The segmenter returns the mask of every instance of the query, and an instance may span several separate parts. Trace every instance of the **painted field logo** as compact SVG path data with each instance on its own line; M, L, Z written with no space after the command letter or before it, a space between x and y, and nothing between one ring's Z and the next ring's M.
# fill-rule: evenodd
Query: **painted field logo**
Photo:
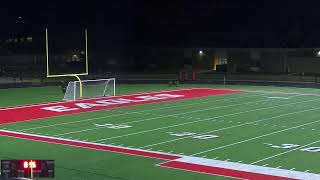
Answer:
M64 115L95 111L129 106L171 101L212 96L229 94L242 92L241 91L231 90L216 89L204 88L192 88L190 89L180 89L174 90L153 92L136 94L128 95L122 95L115 97L103 97L88 99L83 99L71 102L54 102L50 103L38 104L4 108L0 108L0 124L3 124L19 122L44 118L54 117Z
M114 105L126 104L144 102L150 102L160 100L170 99L184 97L184 95L170 94L158 94L154 95L150 95L138 96L130 98L119 98L113 99L99 100L92 102L87 102L70 104L69 106L63 105L44 107L40 109L57 112L61 112L74 111L82 109L90 109L96 107L104 107Z

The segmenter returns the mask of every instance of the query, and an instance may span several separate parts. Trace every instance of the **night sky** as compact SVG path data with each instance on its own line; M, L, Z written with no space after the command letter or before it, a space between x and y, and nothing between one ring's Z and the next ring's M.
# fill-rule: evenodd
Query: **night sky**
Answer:
M226 0L211 0L205 1L199 0L169 1L117 0L76 2L78 1L30 1L12 0L7 2L2 2L0 9L0 19L1 23L0 38L5 38L19 34L41 34L47 26L52 31L64 33L71 32L87 27L91 35L91 39L98 46L134 46L139 45L161 47L194 47L199 46L222 47L320 47L320 3L315 1L271 0L267 1L241 0L230 1Z

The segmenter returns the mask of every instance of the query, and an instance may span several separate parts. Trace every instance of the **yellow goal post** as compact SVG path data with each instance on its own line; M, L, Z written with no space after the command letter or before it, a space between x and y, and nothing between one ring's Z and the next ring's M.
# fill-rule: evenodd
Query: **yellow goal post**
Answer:
M82 98L83 93L83 89L82 82L79 76L86 76L89 74L88 71L88 36L87 29L85 29L85 66L85 72L81 73L69 74L50 74L49 59L49 43L48 30L47 27L45 31L46 47L46 74L47 78L67 77L75 77L79 82L79 90L80 98Z

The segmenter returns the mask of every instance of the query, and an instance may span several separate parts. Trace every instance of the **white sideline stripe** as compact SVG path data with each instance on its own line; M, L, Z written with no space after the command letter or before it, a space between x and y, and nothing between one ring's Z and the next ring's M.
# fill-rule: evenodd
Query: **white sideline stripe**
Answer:
M277 155L270 156L266 158L256 161L250 164L255 164L266 160L271 159L275 157L277 157L291 152L294 151L301 149L302 149L309 146L317 143L320 142L320 140L316 141L315 141L305 145L304 146L300 146L296 148L294 148L290 150L280 153L276 154Z
M232 146L246 142L254 140L268 136L276 134L290 130L295 129L308 125L313 124L319 122L320 122L320 120L315 121L311 122L296 126L281 130L272 132L273 133L269 133L252 138L247 139L245 140L230 144L226 145L211 149L197 153L191 155L197 155L209 152L216 150L221 149Z
M269 172L267 173L271 175L274 174L283 174L287 175L283 177L290 177L294 175L296 177L304 177L300 179L312 180L311 178L315 179L319 179L320 175L305 172L293 171L283 169L279 169L266 167L260 167L262 166L244 164L240 163L226 162L218 160L209 159L205 158L201 158L189 156L182 156L178 154L169 153L165 152L161 152L139 149L135 148L123 147L113 145L109 145L98 143L67 139L48 136L38 135L26 133L4 130L0 129L0 131L12 133L32 136L37 137L42 137L51 139L62 140L71 142L75 142L87 144L96 145L119 148L144 152L156 153L159 154L176 156L181 158L172 161L176 161L190 163L194 164L205 165L215 167L219 167L228 169L232 169L241 171L250 172L254 172L260 174L267 174L264 172ZM69 145L67 146L71 146L73 145ZM278 170L280 171L275 171Z
M165 92L172 92L184 90L201 89L209 89L213 90L215 88L180 88L182 89L166 90L161 90L157 91L145 92L130 94L124 94L116 96L110 97L100 97L90 98L80 99L73 102L80 102L88 100L101 99L105 99L116 98L118 97L135 95L148 94L158 93ZM10 107L0 108L0 112L2 110L17 109L29 107L39 106L50 105L51 105L63 103L66 101L57 101L55 102L44 103L36 104L29 104L20 106L16 106ZM241 90L234 90L230 89L230 91L237 91L241 92ZM216 89L219 90L221 89Z
M267 98L274 99L289 99L299 96L304 96L301 94L295 94L297 95L288 96L288 97L274 96L267 96Z
M285 97L268 97L266 98L273 99L286 99L286 100L291 98Z
M309 180L320 179L320 175L306 172L294 171L289 170L266 167L244 164L240 163L228 162L223 161L204 158L201 158L189 156L182 156L178 154L174 154L170 153L153 151L134 148L116 146L90 142L60 138L48 136L38 135L26 133L4 130L0 129L0 131L18 134L33 136L38 137L42 137L52 139L62 140L71 142L75 142L103 146L114 147L118 148L148 152L160 154L176 156L181 158L172 161L182 162L207 166L218 167L228 169L232 169L247 172L251 172L261 174L263 174L293 178ZM70 146L72 145L67 145Z
M296 104L311 101L320 100L318 99L312 99L314 100L310 100L294 103L292 103L275 106L268 107L255 109L231 114L223 115L211 118L202 119L202 120L188 122L180 124L164 127L154 129L143 131L132 133L129 134L112 137L98 140L92 142L97 142L106 140L118 138L125 137L133 135L140 134L148 132L156 131L158 130L165 129L173 127L182 126L182 125L191 124L199 122L211 120L226 117L241 114L249 112L257 111L261 110L274 108L276 107L285 106L291 104Z
M181 156L177 154L173 154L164 152L159 152L146 150L134 148L124 147L117 146L109 144L96 143L87 141L84 141L72 139L63 138L48 136L34 134L18 132L14 131L0 129L0 132L5 132L17 134L26 135L30 136L46 138L50 139L61 140L71 142L76 142L86 144L96 145L110 147L120 148L124 149L140 151L147 152L156 153L158 154L169 155L181 157ZM66 145L69 146L73 146L71 145ZM63 144L61 145L65 145L67 144ZM47 142L46 140L45 142ZM78 147L77 145L76 147Z
M98 117L94 118L85 119L77 121L68 122L64 123L58 123L50 125L34 127L33 128L29 128L21 129L22 130L28 130L44 128L49 127L59 126L61 125L72 124L80 122L91 121L95 120L100 119L111 117L116 117L131 114L137 114L147 112L164 109L179 107L183 107L188 106L205 103L212 102L224 101L233 100L249 97L260 96L262 95L249 95L251 96L247 96L234 98L223 99L215 100L212 101L207 99L207 98L202 101L202 99L200 102L184 104L180 105L169 106L158 108L148 109L150 110L137 111L122 113L113 115L103 116ZM106 110L109 111L111 110ZM84 113L86 113L85 111ZM60 115L59 117L61 117Z
M241 90L239 91L248 92L254 92L258 93L259 91L259 93L274 94L280 94L293 95L291 94L295 95L308 96L320 96L320 94L311 93L307 93L293 92L288 92L274 91L258 90Z
M293 112L279 115L268 118L264 118L259 120L254 121L240 124L241 125L236 125L223 128L210 131L198 134L200 135L204 135L206 134L220 131L237 127L245 126L246 125L253 124L259 122L268 120L277 118L294 114L296 114L304 112L311 111L315 110L320 109L320 107L318 108L316 108L305 110ZM142 147L144 148L158 145L162 144L171 143L169 142L174 142L176 141L186 139L191 137L182 137L180 138L174 139L157 143L144 146Z
M230 175L231 176L223 175L218 175L216 176L229 178L242 180L246 180L248 179L240 178L236 178ZM183 171L185 171L195 173L199 173L199 171L191 170L187 170L183 169ZM169 167L164 167L167 168L172 169L181 170L181 168ZM201 172L201 174L207 174L212 176L212 174L210 173ZM164 166L161 166L162 163L158 164L157 164L154 166L162 167Z
M167 115L158 115L158 117L156 117L140 120L127 122L121 123L121 124L125 125L135 123L148 121L156 119L160 119L166 117L173 117L185 114L188 114L198 112L206 111L216 109L235 106L241 105L254 103L266 101L270 101L268 100L258 100L260 101L255 101L244 103L235 104L231 105L216 107L209 108L205 109L196 110L194 111L190 111L182 113L171 114ZM107 128L105 127L97 127L93 128L81 130L65 133L53 135L55 136L71 134L80 132L84 132L98 129Z
M311 180L318 180L320 179L320 175L311 173L297 171L291 170L260 166L254 165L250 165L241 163L233 162L229 162L204 158L185 156L181 158L173 161L180 162L188 163L207 166L214 167L236 170L246 172L250 172L260 174L290 178L296 179Z

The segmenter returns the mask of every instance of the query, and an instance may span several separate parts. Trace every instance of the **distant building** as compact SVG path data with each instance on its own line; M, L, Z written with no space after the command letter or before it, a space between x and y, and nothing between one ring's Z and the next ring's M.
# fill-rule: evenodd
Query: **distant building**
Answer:
M320 57L319 48L196 48L192 48L193 68L196 69L203 69L217 71L224 71L230 73L250 72L263 73L291 73L320 74ZM199 53L200 49L203 52Z

